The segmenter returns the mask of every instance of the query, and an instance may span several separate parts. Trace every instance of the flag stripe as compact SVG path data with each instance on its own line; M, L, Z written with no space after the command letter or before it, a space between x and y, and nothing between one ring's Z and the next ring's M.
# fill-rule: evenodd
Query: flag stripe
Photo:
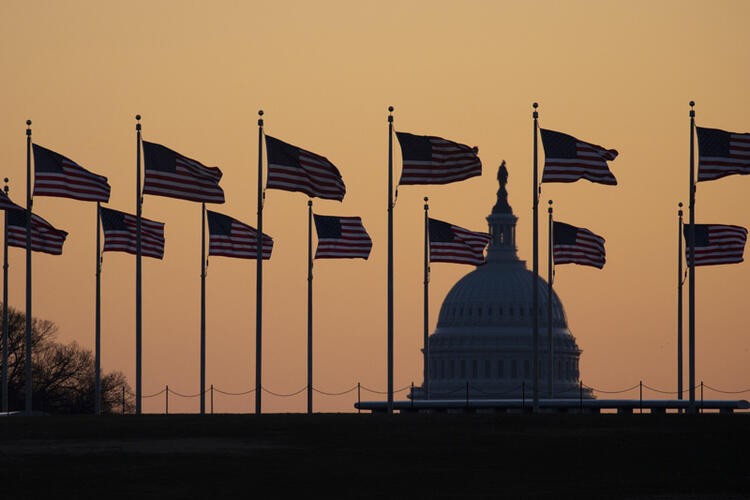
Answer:
M540 129L545 155L545 160L542 177L542 182L574 182L580 179L585 179L595 183L599 183L607 185L617 185L616 179L609 169L608 161L614 160L618 155L618 151L582 141L566 134L550 130Z
M718 179L732 174L745 175L750 174L750 134L742 133L726 132L722 130L697 127L697 131L699 142L699 152L698 181L708 181ZM722 151L724 154L716 154Z
M56 229L44 219L37 215L32 213L31 220L31 250L56 255L62 254L64 243L68 234L66 231ZM14 213L14 217L8 217L8 245L26 249L26 210L22 209Z
M257 259L257 230L233 218L216 212L208 211L209 233L209 256L223 256L236 258ZM263 234L261 254L264 261L271 258L273 246L273 238Z
M107 208L101 206L102 227L104 235L104 242L103 251L119 251L135 255L137 250L137 217L133 215ZM141 255L161 259L164 255L165 240L164 233L165 224L141 217ZM121 223L113 225L113 221Z
M481 175L481 161L475 152L474 148L438 137L430 136L417 136L406 133L397 133L402 152L402 172L399 184L403 185L426 184L445 184L459 181ZM413 150L415 144L420 145L429 144L429 155L424 156L424 151Z
M222 171L216 167L207 167L197 161L184 156L162 145L143 141L144 160L145 170L143 193L148 194L209 203L224 203L224 193L218 182L222 179Z
M744 261L743 255L747 237L747 228L731 225L705 224L696 224L695 266L740 263ZM684 233L688 243L690 235L690 224L684 224ZM686 244L686 255L687 263L691 262L690 244ZM700 241L698 233L705 233L707 237L704 241Z
M586 229L555 221L553 225L553 260L555 264L564 264L571 263L596 267L602 269L606 261L605 239L598 235ZM570 234L574 237L569 238Z
M488 233L476 232L435 219L429 219L429 261L475 265L481 265L485 263L484 249L489 244L491 237Z
M111 190L106 177L95 174L86 170L73 161L53 151L38 145L34 144L33 149L35 170L33 196L48 196L63 197L86 201L95 201L108 202Z
M314 259L337 258L357 258L368 259L372 246L372 240L363 225L360 217L342 217L314 215L315 219L318 242ZM341 233L332 238L325 231L322 225L326 223L339 226Z
M268 175L266 188L302 192L311 197L316 197L341 201L345 197L346 189L342 177L335 165L324 157L284 142L270 136L266 136L266 146L268 154Z

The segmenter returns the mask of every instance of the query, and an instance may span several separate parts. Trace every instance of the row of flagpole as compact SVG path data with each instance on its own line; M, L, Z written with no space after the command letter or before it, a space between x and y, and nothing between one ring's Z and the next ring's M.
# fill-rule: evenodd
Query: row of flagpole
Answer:
M541 182L571 182L580 178L585 178L591 181L606 184L616 184L616 181L606 166L606 161L614 159L617 155L616 151L589 144L567 135L547 130L541 130L545 147L545 173ZM141 280L142 234L142 196L146 191L141 189L141 149L145 148L141 135L140 115L136 115L136 134L137 143L136 164L136 285L136 376L135 389L137 414L141 414L142 384L142 306ZM256 252L255 256L257 269L256 289L256 402L255 407L256 413L262 413L260 393L262 370L262 280L263 240L265 236L262 231L263 225L263 206L265 195L263 187L263 111L260 110L258 122L259 131L258 140L258 202ZM533 103L533 122L533 263L532 267L534 283L533 289L533 349L534 353L533 368L533 408L537 411L539 400L539 376L540 370L539 347L539 301L537 284L539 275L538 266L538 206L540 192L538 173L538 136L540 132L538 124L538 103ZM388 152L388 249L387 282L388 307L387 314L387 345L388 411L393 412L393 210L395 205L393 175L393 106L389 107L388 124L389 143ZM690 121L690 219L688 235L688 255L692 256L688 260L689 282L689 360L690 400L691 408L694 408L695 350L695 222L695 174L694 159L695 113L693 108L694 104L691 100ZM591 172L579 173L574 178L564 177L570 173L561 174L560 164L556 164L558 171L548 173L547 168L550 158L555 159L555 154L550 154L554 146L548 146L547 142L552 143L553 140L573 141L579 147L589 148L597 157L597 161L604 165L608 177L603 179L589 176ZM31 400L32 389L31 336L31 275L32 227L31 165L31 123L29 119L26 130L27 142L27 206L25 215L26 219L26 328L26 397L25 412L30 413L32 409ZM479 166L479 172L464 173L456 177L439 179L429 178L434 172L427 174L411 171L409 181L405 182L407 161L424 160L415 156L414 150L407 154L407 149L414 148L415 141L422 141L420 145L430 144L433 149L431 161L435 162L436 148L445 147L445 143L449 143L451 147L464 154L470 148L438 138L426 136L412 136L411 134L397 133L401 145L404 158L404 171L400 184L441 184L464 179L481 173L481 163L475 158ZM97 199L96 305L95 352L95 389L96 393L95 404L96 412L100 413L100 359L101 313L100 309L101 247L100 235L101 229L101 205ZM206 339L205 324L205 300L206 256L205 243L206 207L204 198L201 205L201 219L202 223L201 240L201 314L200 337L201 351L200 370L201 392L201 413L205 413L205 343ZM430 221L428 213L427 199L425 196L425 251L424 274L424 344L423 348L424 364L424 392L429 398L428 378L429 380L428 366L429 354L428 335L429 261L428 252L430 248ZM308 412L312 412L312 282L313 278L312 267L312 201L308 201L308 378ZM549 397L553 395L553 353L552 330L552 284L553 278L552 258L552 242L555 237L553 229L552 206L548 209L549 216L550 246L549 255L548 320L550 368L549 373ZM343 200L343 183L341 183L342 193L337 193L334 197L316 192L313 187L303 188L278 185L278 181L271 187L271 160L269 151L269 172L268 187L305 192L311 197L318 196L331 199ZM7 223L8 213L6 209L6 228L4 266L5 275L4 286L4 300L7 304ZM7 412L7 359L3 361L3 396L4 408ZM681 392L682 383L681 378L681 320L678 329L678 348L680 353L678 361L678 371L680 379L678 383ZM326 161L340 179L340 175L333 165L324 158L318 157L313 159ZM682 285L681 255L680 253L679 270L679 291ZM155 192L153 186L149 194L160 194L164 196L183 197L170 194ZM681 210L680 211L680 249L681 247L682 227ZM297 148L297 154L313 154ZM7 332L3 333L3 345L7 344ZM215 180L217 188L221 174L218 170L218 176ZM287 147L296 148L274 139L275 143L280 143ZM681 309L681 292L677 308ZM4 309L4 320L7 315L7 305ZM7 348L3 347L4 356L7 356ZM149 148L156 146L167 149L157 145L148 144ZM576 158L580 159L581 154L576 152ZM182 160L193 161L178 155ZM4 329L7 330L7 319L4 323ZM699 176L698 180L712 180L709 178L703 179ZM302 165L297 157L297 166ZM149 189L147 178L145 189ZM426 180L419 175L427 175ZM601 175L601 171L592 175ZM219 202L223 202L223 193ZM196 198L184 198L198 201ZM476 147L473 152L476 157ZM7 199L7 185L5 191ZM273 138L266 137L267 141ZM549 175L548 181L544 179ZM438 144L441 140L444 144Z

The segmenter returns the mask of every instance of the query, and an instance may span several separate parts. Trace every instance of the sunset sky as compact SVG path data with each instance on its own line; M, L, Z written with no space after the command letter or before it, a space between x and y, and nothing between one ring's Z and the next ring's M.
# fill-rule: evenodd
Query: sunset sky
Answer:
M142 114L143 140L161 143L209 166L221 167L227 203L208 207L256 226L257 110L264 109L266 133L327 157L340 169L348 190L343 203L314 199L316 214L361 216L375 244L369 260L328 260L315 262L315 386L325 392L342 392L358 384L380 391L386 390L387 107L393 105L395 130L443 137L479 147L484 175L445 186L403 186L395 210L395 388L421 383L423 196L429 196L432 216L475 230L487 230L486 218L495 201L497 166L505 159L509 170L509 200L518 218L518 255L531 266L532 146L532 102L539 101L539 124L621 152L610 167L620 183L614 187L585 182L542 185L541 208L554 199L556 219L592 230L606 238L607 263L603 270L571 265L557 267L555 287L566 309L569 327L581 348L581 381L590 386L611 391L643 382L664 390L676 390L677 202L688 202L689 100L695 100L697 125L750 132L749 2L742 1L534 1L277 1L133 1L125 2L4 0L0 6L0 175L10 177L11 199L25 204L25 120L32 119L33 140L110 179L110 208L135 213L136 114ZM200 203L146 195L142 215L167 224L165 260L144 259L143 391L147 396L164 388L195 395L199 386ZM263 385L276 393L294 393L306 385L306 195L270 189L265 196L264 231L276 240L272 258L264 267ZM62 256L34 254L34 315L57 323L62 339L94 348L95 204L61 198L37 197L34 211L70 233ZM698 268L697 273L697 380L724 390L750 389L750 338L746 311L750 264ZM255 385L255 261L214 257L209 260L207 283L207 382L225 391L243 392ZM135 385L134 256L107 252L102 268L102 368L123 371ZM750 226L750 178L735 176L697 185L696 222ZM431 331L446 292L471 266L432 264ZM24 309L24 251L10 248L10 305ZM263 395L264 412L305 411L305 394L288 398ZM315 395L315 410L352 412L357 392L338 397ZM249 412L254 396L216 396L215 411ZM197 412L199 399L171 398L170 411ZM144 412L164 411L161 397L144 400ZM546 218L541 218L541 256L546 256ZM400 152L395 145L396 179L400 173ZM363 400L385 397L363 391Z

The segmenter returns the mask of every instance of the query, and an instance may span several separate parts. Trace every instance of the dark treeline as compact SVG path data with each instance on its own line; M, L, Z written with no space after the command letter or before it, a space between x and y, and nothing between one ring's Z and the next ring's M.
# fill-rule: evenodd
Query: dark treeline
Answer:
M58 327L51 321L32 318L32 360L33 410L53 414L77 414L94 413L95 361L91 351L82 347L76 342L65 344L56 341ZM25 402L25 313L9 307L8 368L8 398L10 411L23 410ZM125 412L131 412L133 407L132 392L123 373L116 371L108 373L102 372L101 381L102 400L101 405L102 413L121 413L123 409L123 387L125 391Z

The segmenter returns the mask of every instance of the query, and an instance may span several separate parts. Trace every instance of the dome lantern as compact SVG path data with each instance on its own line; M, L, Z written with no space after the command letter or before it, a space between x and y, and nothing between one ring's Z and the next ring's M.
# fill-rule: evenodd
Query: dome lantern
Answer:
M491 213L487 218L490 232L492 239L488 247L487 258L488 262L509 261L518 261L515 239L517 218L508 202L508 193L506 188L508 180L508 171L503 160L498 170L497 178L499 183L499 188L497 192L497 200L493 208Z

